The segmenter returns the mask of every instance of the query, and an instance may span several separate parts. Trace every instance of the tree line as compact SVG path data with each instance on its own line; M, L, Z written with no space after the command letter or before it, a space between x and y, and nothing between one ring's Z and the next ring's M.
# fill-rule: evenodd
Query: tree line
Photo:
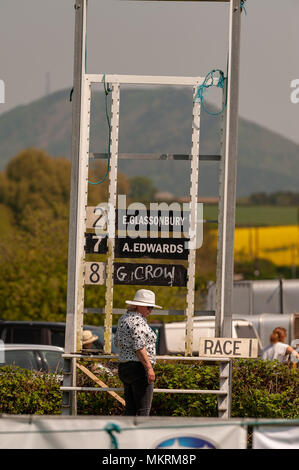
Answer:
M65 158L52 157L42 150L31 148L21 152L10 161L4 171L0 173L0 318L14 320L32 320L65 321L66 307L70 184L70 161ZM215 278L216 251L214 239L205 227L205 250L198 250L198 269L196 279L196 305L201 300L206 281ZM118 176L118 193L129 195L128 202L142 195L142 182L148 197L152 197L155 189L151 183L138 178L130 179L119 171ZM186 287L152 287L164 308L185 309ZM97 308L105 306L105 286L85 286L85 307ZM88 196L88 205L95 205L108 200L108 177L101 185L89 185ZM134 295L137 286L114 286L114 307L124 308L124 299L131 299ZM90 181L100 181L106 173L106 165L102 162L98 162L90 168ZM100 324L104 320L98 316L87 317L86 323Z
M299 192L285 191L278 191L272 193L260 192L254 193L244 199L240 200L240 203L251 205L257 205L290 206L294 206L299 207Z

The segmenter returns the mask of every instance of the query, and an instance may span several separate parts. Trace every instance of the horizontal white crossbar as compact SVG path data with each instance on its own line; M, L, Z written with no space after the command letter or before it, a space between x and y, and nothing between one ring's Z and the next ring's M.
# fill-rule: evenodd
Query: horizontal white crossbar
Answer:
M185 316L186 314L184 310L165 310L161 309L163 310L155 311L154 315L183 315ZM84 308L84 313L87 314L104 314L105 312L104 308ZM213 310L209 310L211 311L196 311L194 312L194 316L215 316L215 311ZM120 309L114 308L112 312L113 315L123 315L128 310L124 309Z
M146 76L132 75L102 74L86 74L84 79L92 83L103 83L105 79L105 83L124 84L132 84L155 85L162 85L185 86L199 86L204 82L205 78L203 77L196 77L162 76ZM213 83L218 84L218 79L215 79Z
M199 361L208 362L218 362L223 363L228 362L232 359L225 357L217 358L193 356L172 356L167 355L163 356L156 356L157 362L166 361L170 361L168 362L174 361L195 362ZM119 355L89 355L77 353L66 353L61 355L64 358L82 359L89 360L95 360L99 361L106 360L117 360Z
M219 2L226 3L227 3L231 0L130 0L133 1L160 1L177 2L184 2L189 3L190 1L193 2L202 2L200 1L209 2L216 2L221 3Z
M222 391L218 390L207 390L189 389L191 390L185 389L153 389L153 393L162 393L185 394L208 394L223 395L227 395L227 392ZM61 386L60 389L62 391L75 391L98 392L107 392L109 391L120 392L124 390L123 388L110 388L102 387L104 388L94 387L65 386Z
M192 155L188 154L146 154L140 154L118 153L118 159L133 160L160 160L164 161L169 160L184 161L188 161L192 160ZM221 155L199 155L199 160L204 161L221 161ZM97 159L108 159L108 153L89 153L90 160Z

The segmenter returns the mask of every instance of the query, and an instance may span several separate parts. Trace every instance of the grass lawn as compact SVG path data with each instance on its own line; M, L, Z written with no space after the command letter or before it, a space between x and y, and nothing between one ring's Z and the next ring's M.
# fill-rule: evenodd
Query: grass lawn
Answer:
M255 225L260 226L283 225L296 225L298 222L298 207L272 206L251 206L237 205L236 214L236 226L253 226ZM218 205L212 205L204 204L204 219L213 220L217 219L218 209Z

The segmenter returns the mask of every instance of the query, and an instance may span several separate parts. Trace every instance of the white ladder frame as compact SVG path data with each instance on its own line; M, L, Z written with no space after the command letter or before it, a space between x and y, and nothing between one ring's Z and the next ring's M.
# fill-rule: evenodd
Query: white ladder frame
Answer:
M82 133L80 159L82 170L82 183L80 187L82 196L79 215L80 237L77 253L80 277L80 302L78 303L77 322L76 350L81 350L81 339L83 323L84 303L84 290L82 282L85 272L84 267L85 255L82 243L86 229L86 215L87 199L90 129L91 85L105 82L112 86L111 123L111 135L110 150L111 154L109 176L109 207L116 208L117 190L118 156L119 122L120 88L121 84L158 85L188 86L193 88L193 115L192 132L190 194L190 219L189 230L196 240L197 230L197 221L198 181L200 134L200 117L201 103L195 99L198 88L204 81L205 77L176 77L152 76L89 74L83 73L82 94L83 99L81 113L81 123ZM114 257L115 237L108 237L108 257L106 273L105 320L105 353L111 353L111 340L113 305L113 287ZM195 271L196 259L196 248L190 248L188 257L186 315L187 319L186 328L186 342L185 355L192 355L194 302ZM217 78L215 84L219 83Z

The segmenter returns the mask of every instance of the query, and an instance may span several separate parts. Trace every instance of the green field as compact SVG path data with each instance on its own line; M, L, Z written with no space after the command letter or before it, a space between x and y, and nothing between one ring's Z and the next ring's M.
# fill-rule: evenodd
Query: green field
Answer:
M299 211L298 207L274 206L253 206L237 205L236 214L236 226L260 226L283 225L295 225L298 223ZM204 219L213 220L217 219L218 207L217 205L212 205L204 204Z

